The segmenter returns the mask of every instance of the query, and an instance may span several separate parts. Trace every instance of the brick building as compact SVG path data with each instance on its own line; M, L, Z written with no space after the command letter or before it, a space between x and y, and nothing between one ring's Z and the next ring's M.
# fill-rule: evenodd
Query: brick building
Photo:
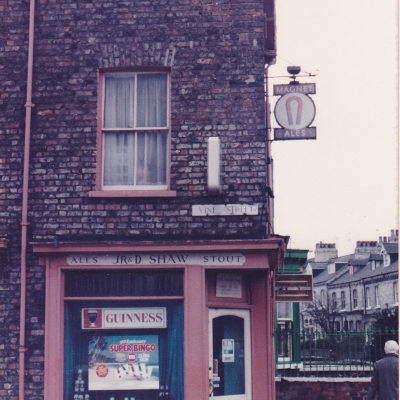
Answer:
M288 238L272 234L268 153L269 149L265 95L265 68L275 57L275 21L273 0L257 0L245 3L237 0L154 1L58 0L0 0L2 21L0 41L0 141L1 147L0 214L0 367L0 400L32 399L151 400L168 393L172 400L205 399L211 396L241 400L275 398L273 341L274 309L273 276L283 257Z

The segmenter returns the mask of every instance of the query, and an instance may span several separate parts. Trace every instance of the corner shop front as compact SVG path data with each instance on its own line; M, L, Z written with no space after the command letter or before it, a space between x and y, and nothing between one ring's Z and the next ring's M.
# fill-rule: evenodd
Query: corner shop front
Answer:
M45 399L132 400L152 400L164 395L174 400L216 398L223 400L243 400L274 399L274 379L273 333L274 325L274 271L283 259L285 243L281 237L266 240L175 243L107 244L81 244L61 243L58 247L42 244L34 244L34 250L46 266L45 381Z

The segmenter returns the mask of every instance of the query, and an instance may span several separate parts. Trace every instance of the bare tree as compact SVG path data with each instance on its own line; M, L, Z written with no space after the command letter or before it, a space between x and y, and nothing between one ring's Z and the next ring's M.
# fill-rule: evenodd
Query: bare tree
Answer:
M327 333L334 331L336 321L339 320L339 307L338 302L335 296L330 295L324 290L320 296L315 296L312 302L306 304L305 308L305 312L310 316L321 329Z

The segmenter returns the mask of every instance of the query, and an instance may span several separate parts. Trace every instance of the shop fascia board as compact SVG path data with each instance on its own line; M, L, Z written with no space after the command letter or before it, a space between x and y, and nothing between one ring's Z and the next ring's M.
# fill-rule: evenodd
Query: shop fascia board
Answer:
M234 240L175 242L146 242L124 243L120 242L84 243L58 242L56 247L53 243L42 243L34 242L30 243L34 252L43 256L60 256L75 253L87 254L90 253L116 253L126 253L130 252L147 253L162 252L166 253L177 252L212 252L243 251L241 252L264 253L268 258L268 263L271 269L275 269L282 264L289 237L285 236L278 236L267 239L261 240ZM112 251L109 247L112 246Z

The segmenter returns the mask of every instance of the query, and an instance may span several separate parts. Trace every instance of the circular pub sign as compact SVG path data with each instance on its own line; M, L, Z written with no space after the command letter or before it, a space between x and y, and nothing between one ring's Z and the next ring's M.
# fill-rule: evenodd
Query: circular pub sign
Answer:
M281 127L292 130L298 130L309 126L314 120L316 111L314 101L308 96L301 93L289 93L279 98L277 102L274 111L277 122Z

